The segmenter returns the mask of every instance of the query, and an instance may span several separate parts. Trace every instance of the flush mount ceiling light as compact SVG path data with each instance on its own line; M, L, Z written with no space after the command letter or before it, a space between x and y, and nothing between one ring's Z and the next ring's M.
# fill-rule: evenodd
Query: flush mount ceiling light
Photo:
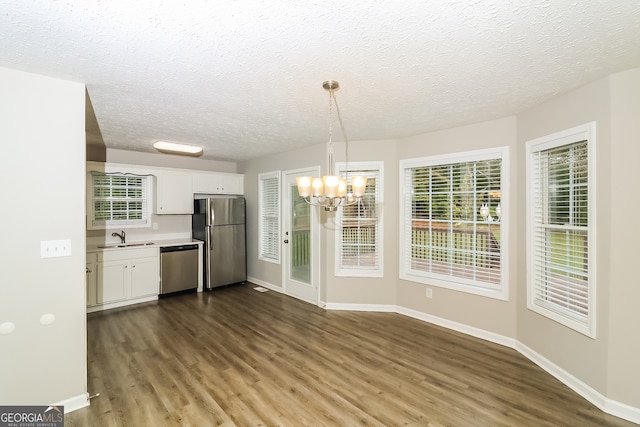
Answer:
M153 143L153 147L157 150L164 153L185 155L192 156L199 156L203 154L203 148L199 146L165 141L157 141Z
M339 82L331 80L323 82L323 88L329 92L329 136L328 147L329 175L318 178L313 178L309 176L295 177L299 194L306 202L311 205L324 207L325 211L336 211L339 206L346 206L359 203L364 195L367 178L362 176L349 177L348 158L348 139L346 134L335 94L339 87ZM332 120L333 104L335 104L336 111L341 130L345 140L346 178L335 175L333 157L332 128ZM348 193L348 184L351 184L352 193Z

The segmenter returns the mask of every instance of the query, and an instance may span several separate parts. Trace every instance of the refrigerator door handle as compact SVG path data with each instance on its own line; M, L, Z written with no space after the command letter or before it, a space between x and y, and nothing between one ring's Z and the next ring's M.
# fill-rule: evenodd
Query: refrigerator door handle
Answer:
M211 250L205 250L205 278L204 289L211 289L211 251L213 248L213 242L211 238L211 226L205 226L205 247L207 247Z

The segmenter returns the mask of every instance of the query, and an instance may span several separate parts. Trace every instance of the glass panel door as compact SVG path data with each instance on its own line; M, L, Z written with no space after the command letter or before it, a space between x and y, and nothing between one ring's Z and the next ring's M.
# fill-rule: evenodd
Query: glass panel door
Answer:
M318 305L319 297L318 288L320 257L318 230L319 228L316 208L309 205L298 194L295 176L308 175L318 175L318 169L303 170L284 172L283 187L283 248L283 285L285 293L300 299Z
M290 277L295 280L310 284L311 282L311 248L310 207L303 198L299 196L296 185L290 187L291 195L291 210L289 214L291 219L291 233L289 241L290 255Z

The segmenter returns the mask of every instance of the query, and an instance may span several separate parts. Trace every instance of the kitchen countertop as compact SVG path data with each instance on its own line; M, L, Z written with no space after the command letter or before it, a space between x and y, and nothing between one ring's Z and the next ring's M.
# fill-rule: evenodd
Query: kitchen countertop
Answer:
M87 245L86 252L96 252L118 250L125 250L147 248L157 248L171 246L177 246L187 244L203 244L202 241L189 238L185 238L181 239L162 239L154 240L156 239L126 242L132 246L118 247L114 246L119 244L117 242L103 243L96 245ZM150 242L153 244L141 245L134 245L137 243L146 243ZM107 248L101 248L98 246L111 246Z

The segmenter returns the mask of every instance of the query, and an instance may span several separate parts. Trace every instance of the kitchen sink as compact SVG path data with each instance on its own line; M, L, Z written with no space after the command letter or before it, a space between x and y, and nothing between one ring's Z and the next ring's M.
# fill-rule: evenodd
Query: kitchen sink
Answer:
M134 242L136 243L115 244L98 246L98 248L102 249L121 248L133 247L142 246L148 246L156 244L153 242Z

